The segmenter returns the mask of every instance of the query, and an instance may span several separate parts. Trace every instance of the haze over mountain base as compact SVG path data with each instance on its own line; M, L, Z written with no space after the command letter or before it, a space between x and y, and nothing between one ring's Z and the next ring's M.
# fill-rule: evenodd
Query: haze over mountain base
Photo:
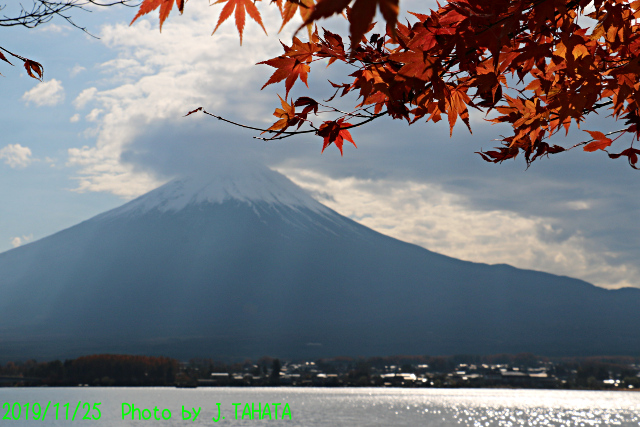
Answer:
M379 234L323 206L283 176L267 169L254 168L250 171L232 171L211 179L184 179L171 182L127 204L41 240L0 254L0 360L65 358L94 353L137 353L185 358L197 357L230 358L271 356L295 358L405 354L484 354L530 352L542 355L640 355L640 289L605 290L579 280L502 265L487 265L458 260Z

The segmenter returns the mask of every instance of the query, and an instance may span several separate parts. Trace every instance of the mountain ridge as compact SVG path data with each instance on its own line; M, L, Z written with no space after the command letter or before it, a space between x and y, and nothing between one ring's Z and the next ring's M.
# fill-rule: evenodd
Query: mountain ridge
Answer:
M284 357L318 357L344 355L434 354L522 352L550 355L640 354L639 290L606 290L576 279L502 265L490 265L459 260L378 233L321 205L284 177L274 172L264 175L274 177L252 198L237 192L180 191L170 183L135 200L48 237L0 254L0 291L8 297L0 301L0 358L21 357L58 358L98 352L121 352L170 355L178 357L259 357L267 354ZM179 204L162 204L167 194L179 195ZM220 181L239 182L233 173Z

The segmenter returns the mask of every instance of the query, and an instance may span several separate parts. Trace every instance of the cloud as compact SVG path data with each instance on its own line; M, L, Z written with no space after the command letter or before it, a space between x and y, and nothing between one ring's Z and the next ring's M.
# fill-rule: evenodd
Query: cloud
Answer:
M563 222L559 218L539 216L532 217L501 209L485 210L470 206L466 197L451 193L434 184L386 179L332 178L322 174L304 169L280 169L292 180L313 194L330 194L330 197L316 196L320 201L338 212L382 233L426 248L433 251L461 259L492 264L505 263L521 268L547 271L556 274L577 277L605 287L639 286L636 278L640 276L640 269L633 261L614 266L609 259L617 255L602 250L597 241L584 236L580 230L564 230Z
M76 109L81 109L85 107L85 105L93 99L98 91L97 87L92 87L83 90L76 98L73 103Z
M95 108L97 109L93 109L90 113L85 116L85 119L90 122L94 122L98 120L99 116L103 111L104 110L99 109Z
M80 114L77 113L70 117L69 121L72 123L78 122L80 119Z
M66 27L60 26L53 23L48 23L45 25L39 26L37 30L37 31L41 32L56 33L65 33L70 30Z
M77 64L70 70L69 76L70 74L70 77L74 77L81 73L81 72L86 71L86 68Z
M23 94L22 98L28 106L31 102L32 103L39 107L44 106L54 106L63 102L65 97L64 89L61 82L55 79L51 79L51 80L39 83L30 90Z
M19 144L9 144L0 150L0 159L4 159L5 164L7 164L12 168L23 168L29 165L34 159L31 158L32 154L31 149L27 147L24 147Z
M162 183L155 170L123 161L122 156L126 150L135 150L136 141L161 126L175 127L189 134L191 128L203 121L215 123L211 118L199 116L183 117L188 111L201 106L241 122L254 122L270 116L271 105L277 98L273 94L260 92L260 88L272 71L269 67L255 67L256 62L278 55L282 48L274 37L267 41L259 26L247 25L242 48L238 47L238 35L233 25L227 26L211 37L211 25L215 18L206 4L193 3L183 15L165 24L162 33L145 18L131 26L120 24L104 27L100 35L102 42L117 52L117 57L104 62L101 67L110 77L107 81L110 87L99 90L95 87L84 89L73 103L77 108L83 108L90 100L95 107L86 119L94 124L84 135L96 134L96 143L91 146L69 149L68 165L78 167L78 191L106 191L126 197L138 195ZM278 10L272 6L263 17L266 25L277 28ZM196 159L200 154L192 152Z
M26 243L27 243L33 239L33 234L31 234L27 236L23 235L22 237L15 237L11 238L11 243L14 248L18 247Z

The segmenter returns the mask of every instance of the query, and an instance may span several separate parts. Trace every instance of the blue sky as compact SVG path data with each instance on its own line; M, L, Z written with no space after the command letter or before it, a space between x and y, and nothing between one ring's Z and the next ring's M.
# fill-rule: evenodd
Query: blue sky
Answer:
M214 173L217 165L254 157L291 178L328 206L381 232L448 255L477 262L502 263L576 277L607 287L640 286L639 258L640 173L631 169L624 160L609 160L605 153L586 153L576 150L536 162L527 170L522 158L499 165L487 164L473 151L494 146L492 141L509 130L486 123L481 115L472 114L473 136L459 122L450 139L447 124L418 123L411 126L385 118L352 132L359 149L346 145L344 157L333 146L320 155L321 140L308 135L274 142L257 141L254 132L234 127L202 115L181 116L199 106L239 122L268 127L283 87L276 85L259 91L274 69L254 63L279 55L276 8L262 7L268 38L255 23L248 21L242 48L231 20L211 36L220 8L195 1L187 3L184 15L172 14L159 34L156 14L129 27L134 9L111 8L88 13L76 13L73 19L101 38L92 38L56 19L38 29L4 28L3 47L43 63L46 72L43 84L28 77L20 66L1 65L3 92L0 155L0 251L47 236L149 191L173 177L198 170ZM293 97L308 95L326 99L331 90L326 80L341 81L340 67L325 68L320 64L310 72L310 92L299 83L293 89ZM591 130L611 131L619 128L602 114L582 127ZM577 128L566 137L559 135L552 141L568 147L586 138ZM400 6L416 11L423 2L405 0ZM295 23L278 37L288 43Z

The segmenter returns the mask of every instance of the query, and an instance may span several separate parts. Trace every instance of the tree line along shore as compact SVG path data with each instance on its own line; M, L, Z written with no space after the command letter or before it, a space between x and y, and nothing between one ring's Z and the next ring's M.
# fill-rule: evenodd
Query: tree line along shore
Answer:
M549 358L530 354L430 356L345 357L328 358L311 361L294 361L265 357L259 359L227 362L199 358L183 362L171 358L134 355L100 354L59 361L37 362L33 360L21 362L8 362L0 366L0 386L166 386L189 387L228 386L395 387L467 387L471 388L496 387L608 390L640 390L640 358L619 356Z

